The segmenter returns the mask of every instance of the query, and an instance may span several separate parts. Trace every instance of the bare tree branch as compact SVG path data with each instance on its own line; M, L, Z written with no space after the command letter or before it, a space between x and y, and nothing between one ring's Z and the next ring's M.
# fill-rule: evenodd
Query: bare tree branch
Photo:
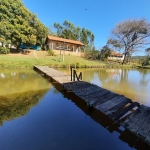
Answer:
M138 48L142 48L140 47L149 44L150 42L145 39L148 39L150 36L150 23L145 19L128 19L128 20L118 23L114 29L112 31L112 39L111 37L108 41L109 44L113 45L113 47L119 47L118 45L120 45L120 50L121 49L123 50L125 55L123 63L124 63L126 58L129 57L131 57L132 52L138 50ZM128 58L127 60L129 60Z

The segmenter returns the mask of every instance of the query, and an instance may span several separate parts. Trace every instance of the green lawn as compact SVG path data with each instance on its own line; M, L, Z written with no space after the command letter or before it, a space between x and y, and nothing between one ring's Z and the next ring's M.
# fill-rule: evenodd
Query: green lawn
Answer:
M103 62L97 61L84 60L86 59L76 56L66 55L63 63L61 55L51 56L41 58L27 57L23 57L15 55L16 56L6 55L0 55L0 68L23 68L21 69L28 68L33 68L34 65L44 65L52 67L66 67L70 65L75 65L79 67L85 67L90 66L88 67L95 66L102 66L107 65Z

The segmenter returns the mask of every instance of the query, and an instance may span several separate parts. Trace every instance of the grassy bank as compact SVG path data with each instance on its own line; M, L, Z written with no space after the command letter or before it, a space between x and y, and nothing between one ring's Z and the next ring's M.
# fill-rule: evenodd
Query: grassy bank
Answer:
M150 65L146 65L148 66L137 66L137 68L144 69L150 69Z
M132 68L133 66L133 64L127 65L122 65L115 63L107 63L100 61L87 60L81 57L69 55L65 55L64 60L64 62L62 62L62 57L61 55L49 56L47 52L45 51L30 51L30 53L28 54L23 54L19 53L4 55L0 55L0 68L4 68L23 69L29 69L33 68L34 65L43 65L55 68L66 68L70 66L75 66L79 68L96 68L100 67L113 68ZM135 68L135 65L134 66Z
M23 57L19 56L19 57L15 55L0 55L0 68L33 68L34 65L44 65L52 67L59 67L64 68L69 66L70 65L76 65L78 67L85 67L90 66L88 67L95 66L105 66L106 64L102 62L96 61L92 61L86 60L83 58L75 56L65 56L65 60L66 61L62 62L62 57L60 55L44 57L43 58L39 57L41 58L28 57L24 56Z

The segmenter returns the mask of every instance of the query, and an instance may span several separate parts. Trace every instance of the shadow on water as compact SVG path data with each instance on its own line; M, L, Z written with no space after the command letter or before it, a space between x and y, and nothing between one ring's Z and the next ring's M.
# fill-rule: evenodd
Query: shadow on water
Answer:
M58 82L52 81L51 82L56 89L61 93L65 96L64 97L73 102L87 115L91 117L91 118L102 126L111 133L113 133L115 131L119 133L120 134L119 139L126 143L132 148L134 148L140 150L146 150L150 149L150 145L149 145L141 140L135 135L133 134L129 131L125 129L117 123L112 121L111 119L96 109L95 108L89 109L87 106L86 102L84 101L73 93L71 92L64 92L62 91L62 87Z
M45 89L41 90L38 90L22 92L23 93L9 94L1 96L0 97L0 126L2 126L4 121L12 120L19 117L26 115L32 107L38 104L42 98L47 92L50 89Z

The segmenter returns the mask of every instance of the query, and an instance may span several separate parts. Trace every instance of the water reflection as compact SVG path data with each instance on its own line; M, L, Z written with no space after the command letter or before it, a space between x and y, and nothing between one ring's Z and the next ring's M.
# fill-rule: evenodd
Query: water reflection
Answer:
M28 113L31 108L39 103L39 102L46 93L47 93L48 89L44 89L46 90L27 91L27 92L13 94L9 94L4 96L0 96L0 125L1 127L4 121L12 120L16 118L20 117Z
M107 69L91 70L87 69L89 70L82 70L83 74L83 80L88 82L93 83L97 85L112 91L118 93L118 94L122 94L129 98L130 98L134 101L150 106L150 97L149 93L150 85L150 70L137 70L119 69Z
M85 120L89 116L101 126L104 127L104 130L101 130L101 135L102 135L106 134L103 132L107 131L105 132L109 131L108 135L106 136L113 136L114 134L117 135L117 138L115 142L117 142L120 147L122 145L122 141L128 144L132 149L136 149L143 150L150 149L150 146L146 143L144 142L135 135L130 132L129 131L125 129L116 122L112 121L109 117L105 115L98 110L93 108L91 109L88 108L85 101L84 101L74 94L75 93L69 92L64 92L64 97L65 97L74 102L85 114ZM109 145L111 145L111 147L107 148L106 143L107 145L107 138L101 146L100 149L113 149L114 143L112 142L109 142ZM121 149L131 149L128 147L121 147ZM94 136L92 132L90 132L91 137L93 137ZM61 89L61 88L56 86L57 89ZM118 141L118 137L121 140L121 141ZM115 139L116 137L116 136L114 137ZM80 124L82 124L81 122ZM99 149L98 147L97 149Z
M31 70L26 71L10 70L0 70L0 125L2 125L4 121L11 120L13 119L24 115L27 114L30 109L31 108L39 102L49 89L49 88L53 86L46 80L41 77L40 76L40 75Z
M2 72L0 75L1 78L5 78L5 76Z
M132 142L129 148L128 143L124 136L125 133L119 128L117 124L112 124L111 120L95 109L91 110L87 109L85 102L70 92L61 94L61 87L55 81L55 88L47 89L52 85L38 75L39 74L33 73L33 74L21 72L20 73L16 72L16 75L12 76L9 72L5 74L7 80L1 77L0 84L6 90L0 90L0 107L1 125L3 122L3 126L0 127L0 148L4 150L19 149L23 150L32 149L30 150L36 149L37 150L46 149L59 150L57 149L71 150L69 149L75 150L79 149L86 150L93 150L105 149L109 150L113 149L118 150L128 150L137 148ZM91 73L91 79L94 77L102 83L99 77L99 69L98 71ZM8 92L10 88L8 87L13 87L17 90L10 90L10 93ZM127 133L127 137L131 137L131 135ZM26 85L28 88L21 87ZM7 78L11 75L11 79ZM4 83L10 84L6 86ZM22 79L22 74L25 75ZM131 143L133 139L130 138ZM35 87L31 84L34 83ZM36 105L38 107L32 107ZM13 119L17 117L20 118ZM107 81L107 78L104 83ZM20 83L19 85L17 81ZM23 117L19 117L23 115ZM12 121L5 121L10 120Z
M34 90L45 89L51 87L51 84L46 80L42 78L41 77L40 75L31 70L22 71L14 70L0 70L0 87L1 85L0 91L0 95L4 95L17 93L21 93L27 91Z

